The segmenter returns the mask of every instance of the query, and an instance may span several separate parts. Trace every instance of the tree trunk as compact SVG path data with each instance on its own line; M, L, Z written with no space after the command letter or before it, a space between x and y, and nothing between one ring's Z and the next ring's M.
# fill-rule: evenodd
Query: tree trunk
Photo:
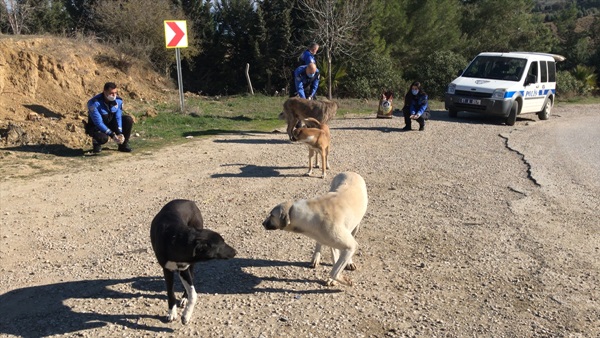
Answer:
M327 53L328 73L328 99L331 100L332 98L332 68L331 55L328 47L327 49Z

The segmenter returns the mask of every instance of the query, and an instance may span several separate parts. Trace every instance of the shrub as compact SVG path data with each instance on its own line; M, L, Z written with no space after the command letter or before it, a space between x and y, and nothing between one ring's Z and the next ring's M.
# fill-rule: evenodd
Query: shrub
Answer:
M408 82L418 81L422 83L423 88L431 98L443 98L449 83L456 78L459 71L465 68L468 62L465 58L451 51L437 51L425 57L421 62L416 64L412 71L406 73L408 79L412 80Z
M368 98L379 97L383 91L388 90L394 91L395 97L399 95L395 92L400 88L403 83L401 71L394 66L394 63L389 56L370 51L362 55L363 59L350 61L347 67L347 76L340 80L338 96L360 98Z
M577 65L572 74L577 80L580 86L579 91L580 94L585 95L589 94L595 89L597 81L597 76L595 73L595 68L582 65Z
M580 86L578 81L570 72L566 71L557 71L557 82L556 87L557 97L561 99L568 99L578 95L578 90Z

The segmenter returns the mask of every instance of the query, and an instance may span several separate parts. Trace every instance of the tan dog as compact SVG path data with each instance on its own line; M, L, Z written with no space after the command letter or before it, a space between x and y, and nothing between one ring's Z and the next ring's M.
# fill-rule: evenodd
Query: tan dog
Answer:
M287 133L291 141L294 141L292 132L294 128L298 123L307 118L315 118L319 123L324 124L328 123L336 114L338 106L336 102L330 101L324 101L310 100L297 97L292 97L285 101L283 105L283 110L279 117L279 118L287 121Z
M311 263L311 267L316 267L320 264L321 256L321 250L323 245L331 247L334 264L326 284L328 286L333 286L338 282L352 287L353 281L347 277L340 279L342 269L356 270L356 266L353 262L352 257L358 247L355 237L361 221L367 210L368 198L365 181L359 174L352 172L344 172L335 176L332 182L330 190L326 195L312 199L281 203L273 209L263 223L264 228L268 230L274 230L278 229L303 234L317 241Z
M294 129L293 132L294 139L308 145L309 154L308 169L306 176L310 176L312 174L313 164L313 156L319 154L322 160L321 163L327 165L321 165L322 169L322 178L325 178L326 174L326 169L330 169L328 159L330 148L331 137L329 128L326 124L322 124L314 118L307 118L303 120L308 124L313 124L318 126L318 128L311 128L305 127Z

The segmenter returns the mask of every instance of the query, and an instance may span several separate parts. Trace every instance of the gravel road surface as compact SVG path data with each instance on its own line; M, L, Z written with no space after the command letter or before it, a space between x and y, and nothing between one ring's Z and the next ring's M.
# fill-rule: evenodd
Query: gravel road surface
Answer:
M331 169L327 178L306 177L307 151L304 145L291 144L284 133L246 133L201 139L152 152L128 154L108 150L70 169L68 159L63 159L64 171L21 178L5 177L0 183L0 336L5 337L280 337L596 337L600 336L600 164L599 105L556 106L549 121L539 121L535 115L520 117L514 127L504 126L501 119L465 114L450 120L445 112L434 112L425 132L402 132L402 118L347 117L331 121L332 138ZM309 198L326 193L334 175L343 171L354 171L364 176L370 196L369 207L357 237L360 246L354 260L359 270L343 272L354 280L354 287L323 285L331 268L331 255L325 255L323 267L308 269L313 242L300 234L264 230L261 225L271 208L282 201ZM206 227L219 232L239 253L233 260L204 262L196 266L196 286L200 297L190 324L166 323L167 305L165 286L149 242L150 221L165 203L176 198L192 199L201 207Z

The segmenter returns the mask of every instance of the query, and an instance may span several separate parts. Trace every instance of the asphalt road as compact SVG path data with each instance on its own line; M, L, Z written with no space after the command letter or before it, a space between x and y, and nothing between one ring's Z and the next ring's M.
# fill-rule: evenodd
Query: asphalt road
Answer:
M594 112L580 113L575 105L572 110L553 117L547 121L543 121L528 126L527 130L517 129L504 136L508 138L508 147L522 154L530 167L531 178L537 182L545 192L557 198L575 200L591 207L600 207L599 201L600 191L600 112Z

